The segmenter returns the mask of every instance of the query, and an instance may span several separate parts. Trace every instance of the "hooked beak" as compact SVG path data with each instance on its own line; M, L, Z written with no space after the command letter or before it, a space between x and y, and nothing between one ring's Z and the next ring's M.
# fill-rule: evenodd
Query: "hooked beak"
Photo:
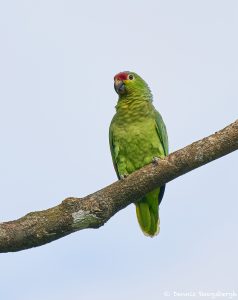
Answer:
M119 94L124 94L125 92L125 85L123 81L121 80L115 80L114 84L114 88L118 95Z

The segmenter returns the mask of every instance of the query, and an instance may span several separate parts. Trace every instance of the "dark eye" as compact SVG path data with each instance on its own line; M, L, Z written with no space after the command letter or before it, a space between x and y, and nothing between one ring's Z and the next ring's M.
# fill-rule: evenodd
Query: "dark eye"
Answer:
M129 74L128 78L131 80L135 79L133 78L135 77L131 74Z

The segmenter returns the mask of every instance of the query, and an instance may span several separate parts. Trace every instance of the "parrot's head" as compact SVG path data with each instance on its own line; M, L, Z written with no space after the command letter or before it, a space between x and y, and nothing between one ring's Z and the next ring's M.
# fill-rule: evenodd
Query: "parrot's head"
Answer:
M119 96L125 96L129 95L145 93L145 92L150 93L150 90L147 84L140 76L133 72L127 71L123 71L125 72L121 72L114 76L114 86L115 90Z

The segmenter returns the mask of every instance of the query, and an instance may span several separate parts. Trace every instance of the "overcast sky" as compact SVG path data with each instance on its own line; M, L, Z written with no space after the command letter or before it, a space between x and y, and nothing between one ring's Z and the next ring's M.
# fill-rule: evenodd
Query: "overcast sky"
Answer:
M68 196L83 196L102 188L116 180L108 144L108 128L115 109L117 96L113 88L113 76L120 71L127 70L135 71L147 81L154 95L154 104L161 113L167 126L171 152L226 126L237 118L238 106L238 40L238 1L201 0L197 1L182 0L76 1L45 0L37 1L24 0L20 1L2 0L0 4L0 136L1 140L0 161L0 220L5 221L17 218L31 211L45 209L55 205ZM237 202L238 198L237 179L238 153L236 152L192 172L168 184L160 209L161 233L155 239L146 238L141 232L137 223L134 204L119 213L100 229L78 232L45 246L20 252L0 255L0 300L54 300L77 299L89 300L168 299L164 292L206 292L217 291L230 292L234 289L238 295L238 239Z

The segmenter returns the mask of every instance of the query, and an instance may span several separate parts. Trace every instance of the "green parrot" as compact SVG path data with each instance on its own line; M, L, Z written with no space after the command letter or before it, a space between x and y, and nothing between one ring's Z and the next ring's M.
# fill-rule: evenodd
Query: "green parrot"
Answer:
M114 86L115 90L119 96L118 102L116 106L116 113L113 118L110 125L109 132L110 149L115 170L119 179L121 179L138 169L150 163L157 158L162 158L168 155L168 139L166 127L160 113L154 107L152 102L153 100L152 94L146 82L140 76L133 72L125 71L114 76ZM144 234L151 237L156 236L159 232L159 205L163 197L165 189L165 185L150 192L137 202L135 203L138 222Z

